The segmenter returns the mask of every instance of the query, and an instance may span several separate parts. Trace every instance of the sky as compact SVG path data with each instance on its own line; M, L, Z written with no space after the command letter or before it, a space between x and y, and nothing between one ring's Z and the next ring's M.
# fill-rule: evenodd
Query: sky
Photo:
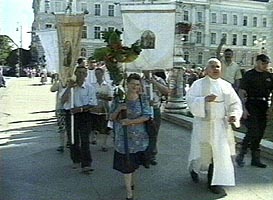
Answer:
M25 49L29 49L29 45L31 44L31 34L26 32L32 31L31 30L31 28L34 16L32 6L32 1L34 0L0 0L0 35L8 35L20 48L20 40L21 28L19 27L22 27L22 47ZM16 31L17 27L19 31Z

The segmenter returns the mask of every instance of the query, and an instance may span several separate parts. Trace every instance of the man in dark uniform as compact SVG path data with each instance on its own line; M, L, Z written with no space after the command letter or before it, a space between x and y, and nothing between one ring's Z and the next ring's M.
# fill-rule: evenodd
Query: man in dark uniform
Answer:
M261 54L256 57L256 64L255 68L250 70L245 73L241 81L239 92L239 95L242 101L243 107L243 119L245 119L245 124L247 128L247 132L243 140L241 148L239 153L236 158L237 165L243 168L244 164L244 156L247 152L247 149L250 143L250 147L252 155L251 165L262 168L266 168L265 164L261 163L260 158L260 143L263 137L266 126L267 121L268 101L270 94L273 88L273 78L272 74L268 72L268 64L271 62L268 56L264 54Z

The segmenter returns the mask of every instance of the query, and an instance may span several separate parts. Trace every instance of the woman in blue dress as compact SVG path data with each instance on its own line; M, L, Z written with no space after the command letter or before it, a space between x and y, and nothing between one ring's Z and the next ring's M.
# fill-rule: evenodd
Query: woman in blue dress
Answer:
M113 101L111 110L110 115L111 119L114 123L114 130L115 138L114 142L115 146L114 159L113 168L119 171L124 174L126 190L127 190L127 200L133 200L133 192L134 188L133 175L136 169L138 169L140 165L144 165L147 169L148 167L145 162L147 161L147 155L146 150L148 146L149 140L145 125L145 121L149 120L151 116L151 111L149 103L145 97L141 93L142 88L141 83L141 77L137 74L130 74L127 79L127 84L126 99L125 103L121 103L117 100ZM121 116L123 112L127 116Z

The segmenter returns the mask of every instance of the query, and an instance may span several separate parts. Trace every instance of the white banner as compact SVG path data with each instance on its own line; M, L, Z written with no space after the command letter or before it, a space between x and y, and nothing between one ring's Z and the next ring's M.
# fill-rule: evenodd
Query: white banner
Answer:
M44 50L45 51L46 67L49 73L50 72L59 72L59 57L58 38L57 31L55 30L47 30L45 31L39 31L35 32L37 33L39 37Z
M176 8L175 4L168 3L164 3L158 4L155 2L152 4L122 4L121 9L123 21L124 30L123 37L123 41L124 45L129 46L137 40L140 40L142 45L144 45L144 48L137 59L131 63L127 63L126 66L130 72L132 70L136 71L145 70L168 69L173 68L174 46L175 22L175 12Z

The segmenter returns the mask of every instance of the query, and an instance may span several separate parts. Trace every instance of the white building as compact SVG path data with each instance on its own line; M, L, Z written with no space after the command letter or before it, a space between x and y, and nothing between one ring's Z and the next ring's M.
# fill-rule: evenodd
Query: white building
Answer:
M272 30L273 28L273 1L264 2L251 0L185 0L181 1L177 1L177 10L176 23L181 22L192 24L192 30L187 34L176 34L175 54L182 57L183 55L189 66L195 65L202 67L208 58L215 56L216 50L224 34L227 38L227 43L223 46L223 50L227 48L234 50L235 61L239 63L243 66L249 67L253 65L255 56L261 52L267 53L273 59L273 53L271 49L273 42ZM105 45L101 37L101 31L113 29L122 30L122 21L119 2L132 2L135 0L106 0L102 1L86 0L72 0L72 13L81 13L87 10L89 13L85 15L85 23L81 43L81 55L85 57L91 56L95 48ZM67 0L34 0L33 3L34 16L32 46L38 53L39 58L43 53L39 40L35 34L35 30L41 30L55 28L55 16L52 14L64 13L67 6Z

